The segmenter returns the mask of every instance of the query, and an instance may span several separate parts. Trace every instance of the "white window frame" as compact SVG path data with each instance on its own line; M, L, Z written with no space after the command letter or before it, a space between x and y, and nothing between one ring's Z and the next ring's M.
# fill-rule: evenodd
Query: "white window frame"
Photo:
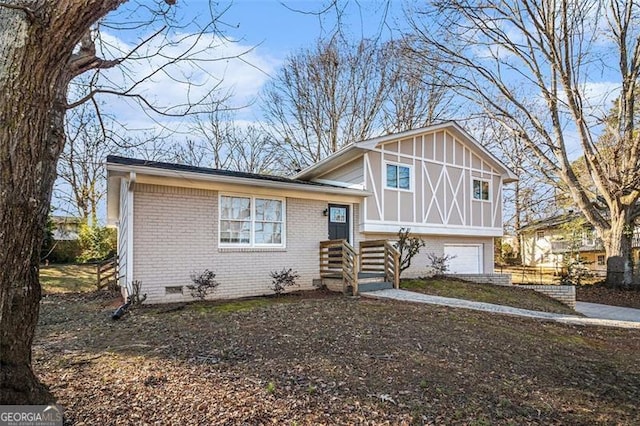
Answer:
M286 248L286 198L268 195L252 195L237 193L218 193L218 246L222 248ZM221 201L222 197L246 198L250 199L250 233L249 243L230 243L221 241L221 223L222 219L221 214L222 210L221 205ZM256 215L255 217L256 199L281 201L282 205L282 220L281 218L282 227L281 244L276 244L263 243L259 244L255 243Z
M535 232L535 240L537 241L544 240L546 236L546 232L544 230L540 230Z
M384 164L383 177L384 175L384 189L412 193L414 186L414 179L413 166L408 164L400 163L385 161ZM387 166L393 166L397 167L397 181L399 186L399 167L406 167L409 171L409 188L407 189L402 188L398 187L389 187L387 177Z
M473 176L471 180L471 192L472 200L474 201L487 202L491 202L492 198L492 187L491 182L490 180L477 177ZM479 198L475 198L474 184L476 180L477 181L487 183L488 186L487 199ZM481 197L482 195L482 190L481 192Z
M604 255L597 255L596 258L597 266L605 266L606 264L606 256Z
M582 232L582 246L588 247L592 247L595 246L596 240L596 235L594 230L589 228L585 228Z

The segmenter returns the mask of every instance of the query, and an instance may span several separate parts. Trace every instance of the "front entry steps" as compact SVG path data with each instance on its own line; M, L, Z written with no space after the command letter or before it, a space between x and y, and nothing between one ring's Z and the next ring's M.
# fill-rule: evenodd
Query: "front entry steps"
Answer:
M360 292L369 292L393 288L393 283L385 281L385 274L383 273L359 272L358 275L358 288Z

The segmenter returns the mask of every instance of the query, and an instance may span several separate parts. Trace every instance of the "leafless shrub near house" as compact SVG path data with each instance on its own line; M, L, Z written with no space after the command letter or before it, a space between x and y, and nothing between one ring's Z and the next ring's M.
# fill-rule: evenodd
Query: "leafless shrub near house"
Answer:
M210 294L214 292L219 285L219 283L215 279L216 274L208 269L206 269L200 273L193 272L190 277L193 284L186 287L190 290L191 296L198 299L203 300Z
M455 255L438 255L434 253L428 253L427 257L429 265L435 276L442 276L446 274L449 270L449 261L455 258Z
M272 278L272 286L271 288L278 297L285 292L287 288L297 286L296 280L300 277L296 271L294 271L290 268L288 269L284 268L280 271L273 271L269 273Z
M396 244L398 250L400 254L400 274L411 266L411 261L419 252L421 248L425 246L425 242L420 237L412 236L410 233L410 228L402 228L397 232L398 240Z

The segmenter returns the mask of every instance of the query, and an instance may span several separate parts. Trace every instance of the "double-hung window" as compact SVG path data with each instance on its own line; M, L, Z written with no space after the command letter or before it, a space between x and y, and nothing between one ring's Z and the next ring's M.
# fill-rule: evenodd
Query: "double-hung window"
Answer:
M276 246L280 247L284 245L283 233L284 225L284 200L259 197L220 195L220 219L219 224L220 244L226 246Z
M386 187L394 189L411 190L411 167L394 164L386 164Z

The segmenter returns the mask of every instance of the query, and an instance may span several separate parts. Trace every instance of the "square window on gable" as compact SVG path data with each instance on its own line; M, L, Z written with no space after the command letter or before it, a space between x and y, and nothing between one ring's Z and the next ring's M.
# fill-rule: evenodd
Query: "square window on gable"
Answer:
M394 164L386 164L386 187L389 188L394 189L411 190L411 168L407 166L398 165Z
M490 199L489 194L489 182L484 180L474 179L473 182L473 198L477 200L482 200L487 201Z

